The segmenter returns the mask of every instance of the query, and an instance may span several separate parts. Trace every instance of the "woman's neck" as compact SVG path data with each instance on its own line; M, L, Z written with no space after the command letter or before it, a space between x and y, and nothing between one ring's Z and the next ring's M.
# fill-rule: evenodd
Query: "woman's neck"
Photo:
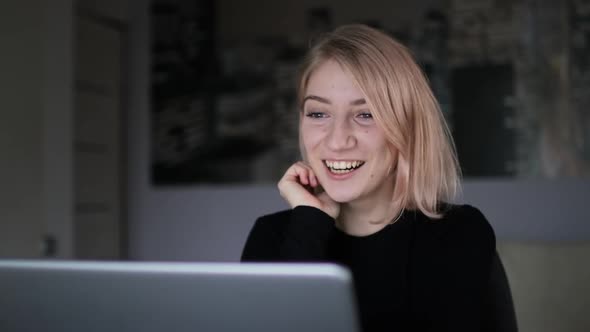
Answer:
M380 198L372 198L361 201L350 202L341 204L340 213L337 219L337 225L341 230L350 235L357 236L366 236L378 232L394 220L399 212L392 202L392 197L384 196L382 194Z

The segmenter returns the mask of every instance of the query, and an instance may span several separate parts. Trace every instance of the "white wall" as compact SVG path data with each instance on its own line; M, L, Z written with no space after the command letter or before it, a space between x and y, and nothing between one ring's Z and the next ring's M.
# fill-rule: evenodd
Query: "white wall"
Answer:
M154 188L149 183L149 112L148 87L149 73L148 14L146 6L139 3L131 11L131 51L130 76L132 89L129 127L129 186L130 256L135 259L156 260L234 261L238 259L248 232L257 216L287 207L280 198L274 186L204 187ZM500 240L561 241L590 240L590 211L587 207L587 199L590 195L590 181L574 179L554 180L524 180L493 179L465 181L464 200L479 207L492 223Z
M2 47L0 67L0 151L2 155L0 177L0 212L1 224L0 235L2 256L20 253L26 256L36 256L30 244L38 242L36 236L41 225L37 222L43 213L42 196L39 189L43 187L42 161L42 128L43 124L42 101L42 84L41 76L43 65L42 59L38 56L43 50L41 29L38 22L42 21L43 11L37 7L29 8L29 4L13 2L11 3L2 2L0 6L0 28ZM24 17L28 19L21 21L20 17Z
M71 243L68 231L71 220L71 208L68 204L71 187L67 179L70 170L67 150L70 136L68 122L70 109L68 88L71 82L69 77L71 62L69 42L71 27L71 0L61 0L48 3L42 0L12 1L0 2L0 39L2 47L0 62L0 141L1 168L0 173L0 256L39 257L42 234L50 230L59 238L65 256L69 252Z

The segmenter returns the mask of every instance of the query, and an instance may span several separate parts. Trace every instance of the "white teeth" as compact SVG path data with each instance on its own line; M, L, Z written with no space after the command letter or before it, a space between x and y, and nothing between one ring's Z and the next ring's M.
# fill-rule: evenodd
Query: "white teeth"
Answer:
M347 173L363 165L363 161L331 161L325 160L325 165L333 172L339 174L343 173Z

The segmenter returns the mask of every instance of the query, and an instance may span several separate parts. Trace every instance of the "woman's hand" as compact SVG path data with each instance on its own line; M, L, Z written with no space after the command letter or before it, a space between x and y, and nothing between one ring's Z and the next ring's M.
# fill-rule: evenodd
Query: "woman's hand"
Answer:
M285 199L292 208L303 205L318 208L335 219L338 217L340 210L340 204L334 201L324 192L317 194L314 193L314 189L319 187L319 183L315 174L309 165L300 161L291 166L286 172L278 184L278 188L281 196Z

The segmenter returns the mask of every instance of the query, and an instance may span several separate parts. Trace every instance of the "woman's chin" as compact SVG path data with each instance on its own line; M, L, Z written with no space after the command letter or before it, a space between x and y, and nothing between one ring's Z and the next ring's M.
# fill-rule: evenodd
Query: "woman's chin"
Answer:
M328 196L334 201L341 204L343 203L347 203L352 201L357 197L349 191L339 190L330 190L330 188L324 188L325 191Z

